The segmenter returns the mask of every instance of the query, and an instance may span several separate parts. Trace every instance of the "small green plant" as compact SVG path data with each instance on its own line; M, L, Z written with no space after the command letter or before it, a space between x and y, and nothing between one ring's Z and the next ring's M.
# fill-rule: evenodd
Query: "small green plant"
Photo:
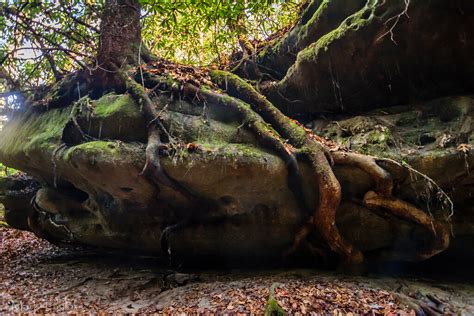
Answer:
M8 167L0 163L0 177L10 176L11 175L16 173L18 171L16 170Z
M275 296L275 289L278 285L279 284L275 283L271 286L270 291L269 298L266 305L265 312L264 316L286 316L287 314L282 308L277 301L274 296Z

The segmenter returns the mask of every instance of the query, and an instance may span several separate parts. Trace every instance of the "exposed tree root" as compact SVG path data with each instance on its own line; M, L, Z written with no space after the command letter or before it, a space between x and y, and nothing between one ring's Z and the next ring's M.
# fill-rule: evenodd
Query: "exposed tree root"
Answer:
M425 180L428 185L433 188L437 190L437 196L439 201L443 203L443 208L447 208L449 212L448 216L448 220L453 216L454 212L454 204L452 200L446 192L432 179L425 174L422 173L412 167L407 163L403 163L403 165L391 159L383 158L378 161L384 163L389 163L398 167L408 169L410 175L415 177L415 180L418 176Z
M433 235L433 241L414 255L411 259L420 260L428 258L446 249L449 243L449 231L445 225L437 221L418 208L392 196L393 182L391 174L376 162L375 158L359 154L330 150L323 141L296 121L289 118L244 80L232 74L224 72L213 72L211 75L214 82L229 95L222 94L186 83L180 86L168 86L167 82L162 83L171 90L172 94L187 98L192 101L206 102L233 108L240 116L241 121L254 133L259 143L279 155L288 167L288 186L294 194L302 211L309 213L309 217L295 235L293 243L285 255L293 254L303 242L315 253L324 258L323 252L309 241L307 237L315 231L320 236L330 249L340 255L346 264L355 264L363 262L363 254L342 236L336 225L336 213L341 200L341 187L332 169L333 164L349 165L359 168L371 176L376 184L373 190L366 193L362 203L370 209L383 209L396 216L422 226L431 231ZM202 206L205 201L168 175L160 163L160 152L168 149L167 143L171 141L171 137L161 121L160 114L143 87L125 72L121 72L122 79L127 90L141 108L148 123L148 143L146 149L146 162L142 173L158 186L166 186L178 192L190 201L191 205ZM311 212L305 197L297 157L305 157L310 163L319 189L319 203ZM190 210L189 216L167 227L162 231L160 242L164 251L169 254L168 234L187 225L193 220L193 210ZM29 217L30 226L35 230L40 212L36 212ZM34 232L43 235L42 231Z
M94 279L93 277L89 276L71 285L64 288L50 291L42 293L35 295L35 297L43 297L51 295L56 295L60 293L68 292L90 281Z
M204 100L225 106L233 107L241 116L240 119L246 124L251 131L253 131L257 139L263 146L276 152L283 160L286 164L288 169L288 183L290 188L297 198L301 208L304 212L308 210L306 203L302 185L301 176L296 156L296 151L293 146L285 142L273 128L273 126L264 121L248 104L239 99L234 98L218 94L206 89L201 89L189 84L184 85L183 93L188 97L193 98L197 96L200 100Z
M413 260L421 261L429 258L445 250L449 245L449 229L446 225L435 220L424 212L411 204L391 196L382 196L373 191L368 191L364 197L364 204L369 208L382 208L387 211L396 216L402 218L420 225L432 232L433 238L432 242L426 247L418 252Z
M350 244L340 233L335 224L336 213L341 200L341 190L340 185L333 172L328 157L326 148L308 131L298 123L287 117L265 98L243 80L234 75L221 72L214 72L213 79L230 95L241 99L250 105L253 111L257 113L275 129L282 137L287 138L289 143L300 150L309 160L318 183L319 193L319 203L309 220L296 235L292 246L284 255L288 255L297 249L302 241L306 239L307 235L312 232L311 227L315 228L327 243L331 250L341 255L346 263L355 264L362 262L363 256L361 252Z
M192 205L198 205L203 204L201 199L186 188L182 184L170 177L162 167L160 161L159 151L168 148L162 142L161 137L164 136L170 140L166 130L162 124L160 116L152 102L142 86L128 76L124 75L124 80L129 92L143 111L145 117L148 122L148 140L146 150L146 161L143 169L142 174L148 177L152 182L158 186L166 186L178 192L191 202ZM166 253L170 253L168 242L168 235L181 227L194 215L191 209L189 214L184 220L177 224L170 225L164 229L160 237L160 243L162 250Z
M341 198L341 190L340 185L332 170L331 163L350 165L360 168L374 179L375 185L374 191L370 191L365 195L364 204L370 208L383 208L397 216L415 223L432 230L434 236L432 244L416 254L414 260L420 260L428 258L446 249L449 243L449 234L446 226L436 221L421 210L410 204L392 196L393 186L393 181L390 173L378 165L372 157L359 154L334 151L330 153L323 143L314 135L303 127L297 122L290 119L242 79L232 74L221 72L214 72L212 76L214 81L231 96L241 99L245 102L293 146L305 154L311 163L319 188L319 204L307 223L296 233L293 244L286 254L294 252L310 233L315 229L327 243L331 250L341 255L345 263L356 264L363 261L363 254L346 240L340 233L335 223L336 214Z
M288 169L288 187L293 192L301 210L308 216L301 228L296 232L293 243L283 255L288 255L294 252L303 244L315 255L325 258L324 252L313 244L307 237L315 231L331 250L340 255L346 264L357 264L363 261L363 254L342 236L336 225L336 213L341 200L341 187L332 169L333 164L353 166L362 170L373 178L375 187L364 195L363 202L368 209L383 209L393 215L421 226L432 232L432 241L407 259L422 260L428 258L446 249L449 243L449 229L446 225L437 221L423 211L412 205L393 196L392 192L394 186L392 175L372 157L355 153L331 151L324 141L296 121L289 118L244 80L230 73L217 71L211 74L212 80L228 94L223 94L187 83L169 86L169 81L159 80L175 96L184 97L194 102L211 103L232 108L240 115L240 119L254 134L258 142L282 158ZM198 209L208 203L204 200L167 174L160 164L160 153L169 149L167 143L172 142L172 138L162 123L159 110L155 106L143 87L124 71L116 73L122 77L122 84L141 108L148 123L148 142L146 148L146 162L142 172L157 186L166 186L179 193ZM311 211L304 193L298 160L301 156L309 161L318 186L319 194L319 204ZM45 214L33 201L34 210L28 217L28 224L37 235L54 243L63 242L57 240L43 229L40 224L41 217ZM193 208L185 218L164 228L160 237L161 247L165 253L172 254L168 242L169 234L191 223L194 215ZM72 113L72 122L84 140L88 140L88 135L83 132ZM53 153L53 165L55 156L61 146Z
M255 134L262 145L275 151L282 157L288 167L289 173L288 182L298 201L303 211L307 211L298 164L295 155L295 149L290 145L285 143L273 129L245 103L240 100L220 95L208 90L202 90L190 84L187 84L172 92L182 94L191 99L205 100L232 107L241 114L241 118ZM168 176L161 166L159 158L159 150L167 147L161 141L161 134L165 129L160 120L159 113L156 111L152 102L141 86L130 78L127 77L127 87L132 96L142 108L148 122L148 142L146 150L146 163L142 173L146 175L156 184L167 186L179 192L189 200L194 205L199 205L199 198L186 189L178 182ZM190 221L192 216L189 216L180 222L169 226L164 229L160 238L161 247L165 252L170 253L169 246L167 240L170 233L184 226Z
M392 196L393 182L389 173L378 165L373 157L368 156L355 153L341 152L332 152L336 164L350 165L359 168L369 174L373 179L376 184L374 190L366 193L363 199L363 203L367 208L372 209L382 208L393 215L420 225L431 231L433 235L433 239L430 245L416 254L413 260L423 260L431 257L445 250L449 245L449 226L438 221L413 205Z
M134 81L132 78L126 77L126 81L128 90L137 103L143 110L145 117L148 122L148 141L146 149L146 162L144 167L142 173L150 178L151 181L158 185L163 185L171 188L180 193L191 202L195 203L199 203L199 198L182 185L177 181L173 179L162 169L159 156L159 151L168 147L162 143L161 139L162 135L166 133L161 121L161 119L152 102L144 90L144 88Z
M171 249L168 241L169 235L170 233L174 232L179 229L184 227L189 224L190 220L191 220L192 212L189 212L187 216L182 220L179 222L175 224L170 225L163 229L160 235L160 246L163 251L169 256L171 256Z
M391 196L393 188L393 183L391 175L386 170L379 166L373 158L369 156L356 153L344 152L340 151L331 152L335 164L344 165L348 165L356 167L362 170L368 174L372 177L375 183L375 190L379 195L386 196Z
M328 244L331 250L341 255L345 263L350 264L357 264L363 262L363 254L346 240L340 233L336 225L336 212L339 207L341 199L341 188L324 153L321 149L307 146L311 149L309 157L316 175L319 189L319 204L314 213L313 224L317 231L321 234L323 238ZM320 148L322 144L318 144Z

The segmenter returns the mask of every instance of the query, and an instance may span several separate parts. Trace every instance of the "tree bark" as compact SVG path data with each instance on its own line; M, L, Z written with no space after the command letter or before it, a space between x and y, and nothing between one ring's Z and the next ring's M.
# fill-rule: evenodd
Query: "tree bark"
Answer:
M141 36L140 13L141 7L138 0L107 0L105 6L103 13L100 30L99 49L97 56L97 66L100 71L109 73L115 72L124 65L131 64L138 64L140 50Z

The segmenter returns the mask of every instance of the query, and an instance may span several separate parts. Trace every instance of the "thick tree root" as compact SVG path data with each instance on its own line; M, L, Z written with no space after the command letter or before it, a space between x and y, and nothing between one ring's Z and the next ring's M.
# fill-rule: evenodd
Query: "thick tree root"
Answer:
M234 108L240 114L240 118L255 135L257 139L263 146L276 152L283 160L287 166L288 170L288 184L290 189L294 194L298 200L299 206L302 211L307 212L308 208L304 194L302 185L301 176L296 156L296 151L294 147L284 141L271 125L266 122L246 103L238 99L218 94L206 89L200 89L190 84L184 86L183 92L186 96L193 99L197 96L201 100Z
M304 147L306 151L316 177L319 190L319 203L313 214L308 221L296 234L292 246L283 255L288 256L297 250L302 242L306 240L307 236L315 230L320 234L331 250L341 255L345 264L360 264L363 260L363 254L346 240L340 233L335 223L336 213L341 200L341 188L339 183L333 172L330 164L325 154L325 151L320 148L321 144L311 143Z
M171 233L175 232L181 228L186 227L190 222L192 218L192 212L190 212L186 218L175 224L170 225L163 229L160 235L160 246L163 251L167 254L171 261L172 250L169 244L168 238Z
M323 141L295 121L286 116L263 96L241 78L227 72L213 72L211 75L214 82L222 89L226 90L228 95L217 93L206 88L199 88L191 84L184 84L179 87L170 87L173 94L193 101L205 102L233 108L240 116L241 121L254 133L259 143L279 155L288 166L288 185L300 203L300 209L308 210L297 159L297 155L305 157L309 160L319 188L319 203L300 230L296 232L292 246L285 252L286 256L296 251L302 243L308 243L313 252L320 254L320 250L312 245L306 238L315 230L331 250L340 255L346 264L357 264L363 261L363 254L342 236L336 225L336 213L341 200L341 187L332 169L333 163L353 166L359 168L371 176L375 183L375 188L364 196L364 205L371 209L382 208L394 215L415 223L431 230L434 236L433 241L430 245L415 254L415 260L425 259L445 249L449 243L449 235L447 227L434 220L423 211L410 204L392 196L393 182L391 174L376 163L374 158L360 154L336 151L331 153ZM159 163L159 150L166 147L161 142L164 129L151 101L141 86L128 77L127 84L129 91L142 108L149 123L149 137L146 152L147 157L144 171L156 185L166 185L181 193L192 202L197 203L198 198L173 179L168 176ZM165 229L162 234L164 240L174 230L188 224L190 220L186 219ZM162 241L163 246L168 248L167 241Z
M288 255L296 250L309 233L316 229L327 243L331 250L341 255L345 263L352 264L363 262L363 256L361 252L350 244L340 233L335 224L336 213L341 200L341 190L340 185L332 170L330 161L327 154L327 149L308 131L297 122L290 119L245 81L234 75L222 72L213 72L213 78L221 88L225 89L228 94L242 100L250 105L253 111L257 113L267 122L283 137L287 139L290 144L299 149L310 161L319 187L319 204L307 223L297 232L292 247L283 254Z
M375 183L375 190L379 195L386 196L391 196L393 189L393 181L391 175L386 170L379 166L373 158L369 156L356 153L344 152L340 151L336 151L331 153L335 164L344 165L348 165L356 167L362 170L371 176Z
M166 186L174 190L182 195L193 205L202 205L203 201L197 196L177 181L170 177L162 167L160 161L159 151L168 148L162 143L161 138L163 134L168 138L167 132L162 123L159 114L156 110L154 105L142 86L128 76L124 75L124 80L129 92L143 111L148 123L148 140L146 150L146 161L143 169L142 174L146 176L157 186ZM187 222L193 215L193 209L191 209L189 214L184 221L177 224L173 224L165 227L160 236L160 245L165 254L170 252L168 242L168 235L182 226L182 222Z
M436 222L424 212L410 204L392 196L393 186L393 181L390 173L378 165L372 157L354 153L338 152L329 152L316 136L296 122L290 119L250 85L235 75L223 72L213 72L212 77L215 82L230 95L244 101L279 133L281 137L286 138L291 145L305 154L311 163L319 188L319 204L307 223L296 233L293 244L285 254L287 255L295 251L299 246L314 229L320 234L331 250L341 255L345 263L354 264L363 262L363 254L346 240L340 233L335 223L336 214L341 198L341 190L340 185L332 170L332 163L350 165L359 168L368 174L374 179L375 185L374 191L367 192L363 203L369 208L383 208L397 216L433 230L434 238L433 243L427 248L417 253L414 259L419 260L428 258L446 249L449 243L449 235L448 230L443 224Z
M422 226L432 232L433 238L430 244L426 247L418 252L413 259L417 261L421 261L429 258L445 250L449 245L449 228L444 224L434 220L434 219L421 210L410 204L394 197L382 196L373 191L368 191L364 197L364 204L369 208L381 208L400 218L413 222Z
M339 207L341 199L341 187L323 151L317 148L313 150L311 147L310 158L316 176L319 189L319 204L314 214L313 223L314 226L328 244L331 250L341 255L345 264L360 264L363 260L363 254L346 240L340 233L336 225L336 212Z
M185 197L191 202L195 203L199 202L199 198L178 182L170 177L162 168L160 162L159 151L168 148L161 142L161 137L166 131L161 122L161 118L155 109L155 107L142 86L141 86L131 78L126 77L126 81L128 89L131 95L143 110L145 117L148 121L148 140L146 150L146 162L144 167L142 173L150 178L151 181L158 185L163 185L171 188L182 194Z
M413 260L419 261L427 259L445 250L449 245L449 227L445 224L437 221L426 213L413 205L392 196L393 182L390 174L378 165L373 157L368 156L355 153L341 152L333 152L333 157L336 164L350 165L358 168L364 171L372 177L375 183L374 191L369 191L364 195L363 202L366 207L370 209L383 209L395 216L412 222L422 226L432 232L433 238L432 242L426 247L415 254Z

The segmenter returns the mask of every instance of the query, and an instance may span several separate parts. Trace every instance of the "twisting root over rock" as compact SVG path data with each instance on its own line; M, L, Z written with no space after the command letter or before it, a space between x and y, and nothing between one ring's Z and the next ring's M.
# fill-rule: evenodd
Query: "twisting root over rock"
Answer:
M368 174L372 177L375 183L375 190L379 195L384 196L391 196L393 188L393 183L391 175L386 170L379 166L373 158L369 156L356 153L344 152L339 151L331 152L335 164L344 165L348 165L356 167L362 170Z
M359 168L367 173L372 177L376 184L374 191L367 192L363 198L363 202L368 209L376 209L381 208L400 218L413 222L424 227L432 232L433 238L431 244L418 252L412 259L419 261L427 259L445 250L449 245L449 227L445 224L437 221L426 213L413 205L392 196L393 182L390 174L378 165L373 157L368 156L355 153L341 152L333 152L333 157L336 164L350 165Z
M126 77L125 79L129 92L138 104L143 110L145 117L148 122L148 139L146 151L146 162L142 174L147 175L151 181L158 185L163 185L171 188L180 193L193 203L197 203L200 199L193 194L178 182L170 177L161 167L159 155L159 151L166 148L161 141L161 133L166 131L161 122L161 119L152 102L146 93L143 87L133 80L132 78Z
M305 202L300 172L295 153L294 147L284 141L273 127L264 120L252 109L250 105L244 102L239 99L218 94L206 89L200 89L190 84L185 84L182 91L184 95L192 99L196 97L201 100L234 108L240 114L240 118L255 135L257 139L263 146L276 152L283 159L287 166L289 174L288 179L288 183L289 187L296 197L300 208L306 212L308 208Z
M421 261L429 258L445 250L449 245L449 228L444 224L436 221L421 210L412 205L411 204L391 196L382 196L373 191L368 191L364 197L364 204L369 208L381 208L386 210L398 217L411 221L424 227L433 233L433 237L432 242L426 247L418 252L413 259L417 261Z
M124 81L129 92L143 111L148 123L148 140L146 150L146 161L143 169L142 174L147 176L150 180L158 186L163 185L171 188L181 194L190 201L192 205L197 205L202 204L200 199L177 181L170 177L161 166L159 152L167 147L161 142L161 134L166 134L166 130L161 122L161 119L149 97L142 86L128 76L124 75ZM174 224L169 226L164 229L160 237L160 244L164 253L170 253L170 251L167 239L169 234L183 226L183 223L187 223L193 215L193 210L190 210L188 216L178 224Z
M341 190L340 185L333 172L328 157L326 148L318 141L316 137L297 122L287 117L263 96L256 91L253 87L235 75L223 72L214 72L212 76L219 86L224 89L230 95L241 99L250 105L253 111L257 113L275 129L282 137L287 138L289 143L300 150L310 160L319 188L319 204L306 224L297 232L292 246L285 254L287 255L295 251L307 236L315 228L327 243L331 250L341 255L347 264L356 264L363 261L363 256L361 252L350 244L340 233L335 224L336 212L339 206L341 198Z
M432 230L434 235L433 243L415 255L415 260L420 260L428 258L446 249L449 243L449 235L447 227L441 223L437 222L421 210L410 204L392 196L393 186L393 181L390 173L378 165L372 157L354 153L338 152L330 152L320 140L310 131L286 116L263 96L250 85L235 75L223 72L213 72L211 75L216 83L230 95L240 99L250 105L252 110L259 114L273 128L294 147L300 150L310 160L319 188L319 204L307 223L297 232L292 246L286 254L295 251L311 232L315 228L327 243L331 250L341 255L346 264L356 264L363 261L363 254L346 240L340 233L335 223L336 214L341 198L341 190L340 185L332 170L332 163L350 165L360 168L374 179L375 185L374 191L370 191L365 195L364 202L368 208L384 208L393 214Z
M324 141L296 121L289 118L244 80L230 73L217 71L211 73L212 80L229 95L222 94L203 87L199 88L189 83L170 87L173 94L190 100L230 107L238 112L242 121L255 135L259 143L275 152L284 160L288 167L288 185L294 194L302 209L308 210L306 199L304 195L297 157L305 157L310 163L319 188L319 203L300 230L296 232L293 244L285 254L290 254L297 250L302 243L309 243L307 236L315 231L321 236L330 249L340 255L346 264L357 264L363 261L363 254L341 235L336 225L336 213L341 200L341 187L332 169L333 163L349 165L359 168L371 176L375 183L374 189L365 194L364 203L369 209L382 208L394 215L413 222L431 230L434 236L432 244L406 259L418 260L426 259L445 249L449 243L449 234L446 226L436 221L420 209L392 196L393 182L391 174L379 165L373 157L340 151L330 152ZM168 186L180 192L191 201L197 202L197 198L176 181L170 178L160 166L158 152L162 146L160 134L164 128L149 98L142 87L133 80L128 79L127 85L131 94L143 109L146 117L149 121L149 138L146 152L147 162L144 170L155 183ZM164 230L167 234L175 227L180 227L188 223L184 221ZM317 248L314 253L321 253Z

